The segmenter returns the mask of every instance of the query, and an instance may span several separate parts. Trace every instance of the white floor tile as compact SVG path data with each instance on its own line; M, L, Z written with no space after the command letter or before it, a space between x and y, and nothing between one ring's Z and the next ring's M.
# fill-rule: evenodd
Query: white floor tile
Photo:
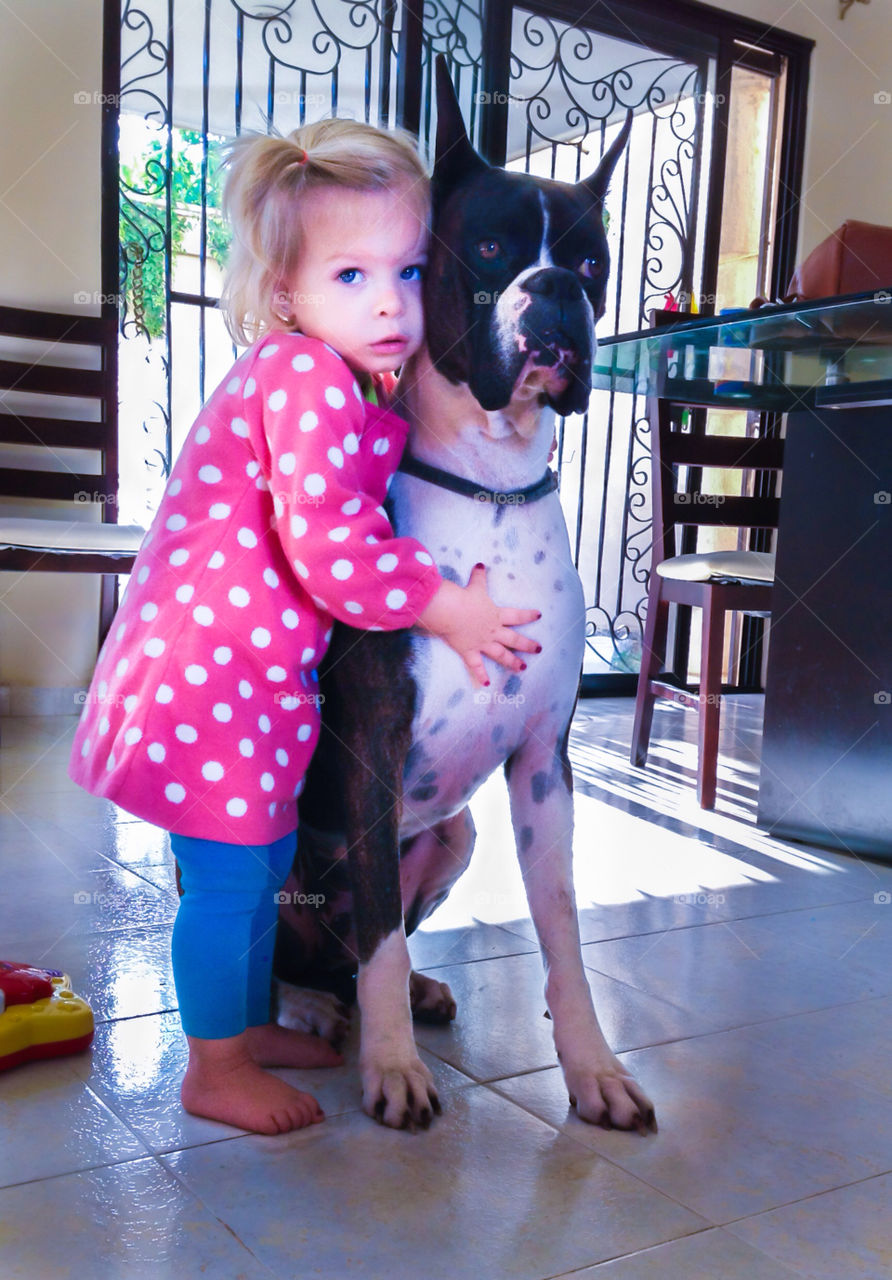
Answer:
M145 1155L148 1149L120 1120L114 1113L74 1072L69 1064L74 1058L23 1064L0 1075L0 1128L3 1138L0 1148L0 1186L29 1182L100 1165L104 1165Z
M630 984L650 994L680 1006L710 1021L713 1027L731 1027L887 994L892 988L892 970L886 974L835 961L814 952L807 953L795 941L760 929L750 920L737 920L681 930L586 945L582 951L586 966Z
M730 1225L729 1231L781 1262L792 1267L809 1280L888 1280L892 1266L892 1217L888 1211L892 1195L892 1174L851 1185Z
M667 1044L623 1055L623 1061L655 1104L660 1133L640 1139L583 1123L570 1107L558 1069L499 1081L491 1087L682 1203L717 1225L892 1169L892 1103L870 1091L780 1064L744 1032L728 1032Z
M247 1138L184 1151L162 1158L190 1190L277 1275L343 1277L356 1273L370 1280L392 1280L394 1274L437 1280L477 1277L536 1280L702 1228L702 1219L483 1088L456 1092L441 1120L428 1132L411 1135L381 1128L355 1112L281 1139Z
M712 1229L574 1273L554 1280L801 1280L801 1274L772 1259L721 1229Z
M141 1159L109 1167L0 1190L0 1228L3 1244L3 1273L5 1280L69 1280L73 1277L88 1277L92 1280L187 1280L201 1276L243 1280L277 1280L273 1274L181 1183L153 1159Z

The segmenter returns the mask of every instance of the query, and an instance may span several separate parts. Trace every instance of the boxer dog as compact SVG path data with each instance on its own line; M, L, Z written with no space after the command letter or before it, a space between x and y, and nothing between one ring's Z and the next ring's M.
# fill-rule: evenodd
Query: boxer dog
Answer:
M471 148L444 61L439 59L433 238L425 287L427 346L400 373L400 402L411 427L408 449L389 492L390 513L396 532L417 537L434 555L442 576L464 583L477 562L487 564L489 591L499 603L540 607L543 619L527 630L543 647L521 675L492 665L488 689L474 690L461 661L443 642L410 632L372 634L338 626L321 677L323 732L300 802L298 850L293 876L283 892L275 971L286 982L349 993L354 972L361 1015L360 1065L364 1110L391 1127L426 1127L440 1107L433 1081L416 1048L411 1017L447 1021L456 1014L449 987L412 972L405 936L441 902L470 859L475 833L467 802L490 773L504 766L518 856L545 967L545 996L570 1102L587 1122L644 1132L656 1128L653 1106L610 1049L600 1029L582 962L572 877L573 785L567 745L584 651L585 604L549 462L554 417L587 409L596 320L603 314L609 264L602 205L612 170L628 138L632 115L591 176L573 185L492 168ZM339 1023L311 992L311 1009L298 1023L332 1035Z

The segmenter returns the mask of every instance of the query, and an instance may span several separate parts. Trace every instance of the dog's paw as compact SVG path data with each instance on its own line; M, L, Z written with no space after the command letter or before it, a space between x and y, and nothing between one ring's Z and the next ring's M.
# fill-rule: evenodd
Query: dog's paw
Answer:
M634 1130L643 1135L657 1132L657 1123L653 1104L632 1076L615 1060L601 1071L590 1068L564 1071L570 1102L581 1119L606 1129Z
M278 979L277 988L279 1023L289 1028L316 1034L336 1047L340 1046L346 1037L350 1023L349 1009L332 993L314 989L297 987Z
M448 985L413 970L410 975L409 985L410 1001L412 1016L415 1021L434 1024L444 1024L456 1019L457 1005Z
M435 1115L442 1113L439 1097L430 1072L420 1058L414 1056L404 1062L368 1061L361 1062L361 1075L363 1090L362 1100L363 1110L378 1122L389 1127L409 1130L428 1129Z

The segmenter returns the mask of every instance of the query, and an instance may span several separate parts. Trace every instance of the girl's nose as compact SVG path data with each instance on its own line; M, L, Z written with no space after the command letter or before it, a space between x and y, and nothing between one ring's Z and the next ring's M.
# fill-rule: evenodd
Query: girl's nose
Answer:
M378 313L384 315L398 315L403 309L403 303L400 291L392 286L387 286L380 291L377 306Z

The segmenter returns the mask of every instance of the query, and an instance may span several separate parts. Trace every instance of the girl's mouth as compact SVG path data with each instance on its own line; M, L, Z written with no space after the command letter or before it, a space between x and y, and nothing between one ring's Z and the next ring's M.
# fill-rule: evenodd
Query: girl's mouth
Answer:
M408 339L401 335L394 335L371 344L372 348L376 351L382 354L389 354L401 352L408 345Z

